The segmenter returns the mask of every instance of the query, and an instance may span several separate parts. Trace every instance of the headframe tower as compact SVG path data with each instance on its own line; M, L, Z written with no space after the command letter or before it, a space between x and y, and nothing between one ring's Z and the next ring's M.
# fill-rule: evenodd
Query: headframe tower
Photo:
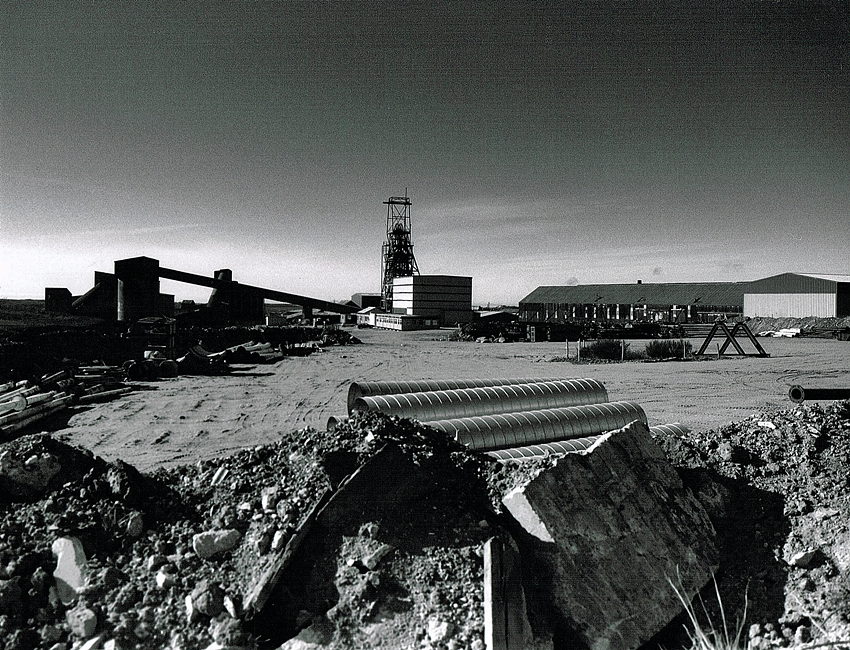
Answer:
M411 238L410 217L410 209L411 203L406 191L404 197L390 197L384 204L388 206L387 211L387 238L383 245L382 254L382 293L381 300L383 309L389 313L392 309L393 278L404 277L420 274L413 252L413 246Z

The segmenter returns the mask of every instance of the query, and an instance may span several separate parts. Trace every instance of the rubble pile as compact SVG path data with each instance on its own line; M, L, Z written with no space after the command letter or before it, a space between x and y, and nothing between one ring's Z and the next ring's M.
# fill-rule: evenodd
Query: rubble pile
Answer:
M760 413L714 430L690 433L683 439L655 438L706 508L718 532L722 557L717 579L727 617L732 621L743 616L744 604L751 648L783 647L808 642L850 641L850 424L850 401L823 404L809 403L794 408ZM716 599L707 595L706 601L718 615Z
M263 610L274 622L247 615L242 603L267 565L303 525L321 497L352 472L381 445L403 438L400 454L426 464L435 433L412 423L392 423L380 415L347 423L328 436L308 429L292 433L276 444L252 449L227 458L143 476L126 463L109 463L46 435L24 437L5 445L0 459L0 493L5 497L0 524L0 646L3 650L79 646L86 641L92 649L110 641L115 648L206 648L212 643L242 647L276 647L303 627L315 634L331 616L338 635L381 619L386 608L407 612L409 625L425 620L421 638L462 641L461 647L479 647L483 621L480 595L481 559L476 550L488 532L481 519L459 514L453 519L444 507L429 500L428 530L418 527L420 537L368 520L337 547L320 551L338 554L328 581L318 575L305 582L295 605L279 592ZM75 570L82 576L68 603L59 598L56 542L77 539L85 551ZM418 546L417 557L408 563L395 551L403 544ZM339 588L338 605L329 614L328 585ZM417 589L398 584L397 567ZM438 496L449 501L461 498L444 490ZM425 473L443 473L439 462ZM440 546L449 539L452 549ZM442 529L434 522L444 517Z
M632 648L672 614L659 601L670 563L685 566L662 548L680 538L686 542L676 550L692 565L697 589L714 569L728 620L734 621L748 596L747 624L753 646L764 649L847 637L850 528L846 466L850 456L850 403L839 402L826 407L808 406L762 414L711 432L654 438L661 450L647 448L648 433L642 425L602 437L615 443L601 453L501 463L468 452L433 429L409 420L359 412L330 431L300 430L283 435L279 441L227 457L143 475L124 462L110 463L47 435L28 436L3 445L0 456L0 650L163 648L190 650L213 648L485 648L486 547L493 538L521 548L525 648L556 648L565 641L583 648L611 628L593 612L622 618L624 604L634 606L629 635L606 636L610 648ZM579 609L593 579L612 591L585 615ZM653 641L672 649L685 643L679 619ZM571 503L553 495L582 482L588 483ZM568 617L577 637L565 639L562 624ZM644 559L632 566L627 557L636 553ZM599 492L592 504L580 495ZM626 589L647 593L632 599ZM572 507L580 516L561 515Z

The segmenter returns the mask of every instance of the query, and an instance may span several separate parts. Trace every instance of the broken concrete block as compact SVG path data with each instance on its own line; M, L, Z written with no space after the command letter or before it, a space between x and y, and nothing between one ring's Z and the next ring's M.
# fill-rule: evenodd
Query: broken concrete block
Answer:
M512 539L505 541L495 537L488 540L484 545L484 607L485 639L487 650L526 650L533 645L533 635L526 611L526 602L522 584L522 580L519 551Z
M57 560L57 566L53 573L59 598L63 604L67 605L73 602L85 585L88 574L88 566L86 556L80 540L74 537L64 537L54 540L52 547L52 551Z
M530 563L541 597L552 603L554 619L563 632L593 650L629 650L639 647L682 611L681 605L670 581L689 599L708 582L717 566L716 534L704 509L683 484L644 424L637 422L605 435L587 451L564 456L503 498L504 505L528 534L521 542L524 563Z

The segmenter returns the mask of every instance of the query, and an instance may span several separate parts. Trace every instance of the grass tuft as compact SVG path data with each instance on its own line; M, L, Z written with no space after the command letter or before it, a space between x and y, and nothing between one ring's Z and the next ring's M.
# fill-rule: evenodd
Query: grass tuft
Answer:
M730 633L723 605L716 580L713 581L721 618L721 625L719 629L710 622L705 626L700 623L693 605L676 585L668 577L668 581L682 604L693 629L687 630L691 643L691 650L746 650L748 643L742 636L746 617L747 598L745 593L744 613L735 630L734 637ZM709 617L700 596L700 602L707 621Z

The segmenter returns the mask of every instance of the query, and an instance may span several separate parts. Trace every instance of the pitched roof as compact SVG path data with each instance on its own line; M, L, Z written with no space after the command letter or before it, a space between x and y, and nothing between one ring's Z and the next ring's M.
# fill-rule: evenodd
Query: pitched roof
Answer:
M599 284L568 286L540 286L519 302L522 303L591 304L626 304L677 305L699 304L708 305L743 305L743 296L747 282L735 282L733 283L677 283Z

